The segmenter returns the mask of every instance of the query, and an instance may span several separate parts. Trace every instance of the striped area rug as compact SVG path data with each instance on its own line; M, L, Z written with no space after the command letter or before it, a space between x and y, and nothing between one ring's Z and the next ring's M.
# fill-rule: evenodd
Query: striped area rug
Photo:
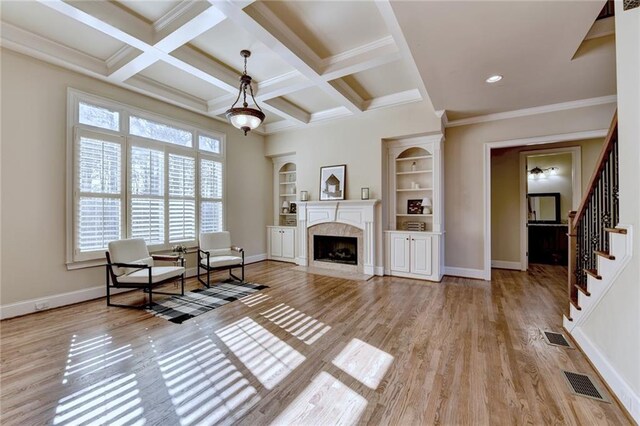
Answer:
M186 292L184 296L173 296L154 304L147 311L157 316L178 324L209 311L246 296L270 287L254 283L242 283L233 281L212 284L211 288L199 289L190 292Z

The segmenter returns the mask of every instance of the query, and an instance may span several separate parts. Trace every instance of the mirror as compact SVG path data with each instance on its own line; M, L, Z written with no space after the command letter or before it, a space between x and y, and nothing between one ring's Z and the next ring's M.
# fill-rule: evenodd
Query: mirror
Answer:
M560 223L560 193L539 193L535 194L528 194L528 223Z

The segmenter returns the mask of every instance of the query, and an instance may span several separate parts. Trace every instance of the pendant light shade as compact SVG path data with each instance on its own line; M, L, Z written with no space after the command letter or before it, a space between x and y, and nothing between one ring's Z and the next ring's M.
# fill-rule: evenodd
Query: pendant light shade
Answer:
M245 135L250 131L260 126L265 119L265 115L255 100L251 84L252 79L247 73L246 64L247 66L247 59L252 53L247 50L242 50L240 53L244 60L244 71L240 79L240 84L238 96L230 109L226 111L225 115L231 124L235 127L243 131ZM247 101L247 88L254 105L257 108L249 108ZM242 95L243 101L242 107L235 107Z

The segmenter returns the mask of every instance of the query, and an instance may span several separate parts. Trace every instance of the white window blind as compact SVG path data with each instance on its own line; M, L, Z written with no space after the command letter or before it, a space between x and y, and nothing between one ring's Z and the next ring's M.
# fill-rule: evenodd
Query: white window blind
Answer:
M168 161L169 217L169 243L196 241L196 163L195 158L187 156L172 154L168 154Z
M76 145L75 206L75 229L76 241L74 254L76 258L82 258L82 254L99 251L104 251L107 247L108 242L122 238L122 180L121 176L122 166L122 143L107 140L82 132L78 132Z
M163 244L165 239L164 224L165 217L164 200L164 152L140 146L132 146L130 156L130 191L131 195L129 208L130 214L130 237L135 238L142 238L150 245Z
M223 164L217 161L201 158L200 163L200 232L214 232L223 230L223 207L222 203L223 191Z

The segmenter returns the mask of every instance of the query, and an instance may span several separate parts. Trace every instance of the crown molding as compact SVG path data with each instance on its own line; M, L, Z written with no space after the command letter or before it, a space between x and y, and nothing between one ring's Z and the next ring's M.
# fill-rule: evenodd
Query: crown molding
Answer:
M404 91L371 99L363 102L364 110L367 111L399 105L422 101L423 99L418 88Z
M446 128L475 124L513 118L529 116L566 110L582 108L613 103L617 102L617 95L610 95L608 96L598 97L560 103L546 105L516 110L489 114L449 121Z

